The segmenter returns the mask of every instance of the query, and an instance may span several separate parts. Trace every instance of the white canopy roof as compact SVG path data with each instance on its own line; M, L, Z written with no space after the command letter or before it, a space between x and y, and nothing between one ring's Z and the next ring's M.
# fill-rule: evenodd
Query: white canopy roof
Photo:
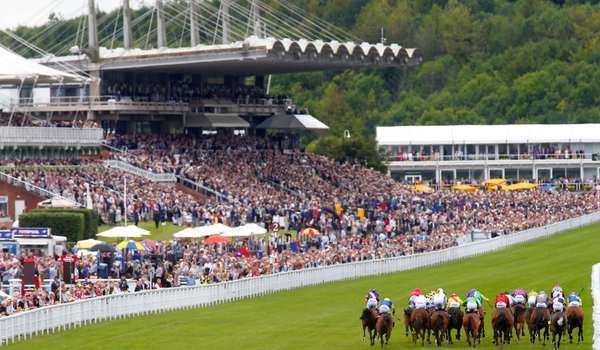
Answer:
M175 239L176 238L201 238L206 237L211 235L211 234L208 229L207 231L208 226L203 226L201 227L193 227L186 228L174 234Z
M23 81L30 82L36 81L38 83L59 83L62 79L64 83L72 82L80 82L86 79L73 74L68 73L44 66L26 59L5 48L0 45L0 84L19 84Z
M311 115L307 114L281 114L270 117L255 127L258 129L296 129L303 130L326 131L330 128L325 124Z
M245 225L234 228L223 234L224 237L248 237L252 235L261 235L267 233L266 229L254 223L250 223Z
M130 225L128 226L117 226L112 228L108 230L97 234L98 237L127 238L138 238L150 235L150 232L144 229L138 227L134 225Z
M410 126L376 127L376 140L379 145L429 145L462 144L543 143L600 143L600 124L518 124L514 125L459 125L437 126Z

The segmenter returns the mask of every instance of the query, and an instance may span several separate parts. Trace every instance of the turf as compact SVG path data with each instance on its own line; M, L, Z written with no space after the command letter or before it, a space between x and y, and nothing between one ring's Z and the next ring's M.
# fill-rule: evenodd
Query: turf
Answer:
M590 285L591 265L600 262L600 224L585 228L487 255L449 264L388 275L329 284L279 293L273 295L189 311L174 312L102 323L18 343L8 348L17 349L174 349L370 349L369 345L362 342L359 317L364 295L369 288L375 287L403 306L411 289L418 286L427 290L442 286L448 291L463 294L472 287L480 288L486 296L492 297L498 292L519 287L549 290L558 281L567 291L583 289L583 304L586 312L585 329L585 344L580 346L564 344L563 349L590 349L592 332ZM387 348L393 349L416 348L397 326ZM506 348L517 349L543 348L523 340L518 344L514 343ZM494 349L489 336L482 340L481 349ZM443 347L456 349L467 348L464 340L452 346ZM486 328L491 330L488 316Z

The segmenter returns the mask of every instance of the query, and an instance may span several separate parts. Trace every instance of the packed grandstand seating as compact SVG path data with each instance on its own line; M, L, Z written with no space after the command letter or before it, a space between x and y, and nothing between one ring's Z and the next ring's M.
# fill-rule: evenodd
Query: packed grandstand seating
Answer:
M90 203L98 210L104 223L114 224L122 221L125 212L131 222L153 220L158 224L168 221L178 225L202 225L217 221L232 226L253 222L269 227L274 222L280 224L283 232L300 230L307 227L316 227L322 235L300 239L294 235L260 237L233 241L222 246L179 240L160 242L142 257L127 256L125 269L114 266L110 277L135 279L139 289L218 282L310 267L413 254L446 248L457 244L460 237L474 230L506 234L563 220L592 212L598 206L594 192L544 191L478 191L473 193L454 191L417 192L410 186L395 182L388 176L354 164L342 163L292 147L289 139L242 136L111 136L108 140L114 152L111 156L152 172L177 174L201 183L228 196L229 200L196 197L169 184L159 184L113 168L107 169L100 160L60 161L52 162L31 160L2 164L9 175L84 204L88 201L85 183L90 184ZM126 291L116 282L87 282L97 274L95 258L87 257L77 261L75 272L76 284L16 296L3 302L0 311L7 314L37 306ZM4 254L0 262L0 270L3 281L21 277L23 258ZM59 257L37 258L37 268L41 278L53 280L59 269ZM123 197L125 177L127 181L127 207L125 211Z
M102 95L113 96L117 101L124 100L128 100L138 102L191 102L197 100L207 99L216 100L225 100L241 104L285 104L289 99L285 96L271 96L267 94L263 88L240 85L234 88L225 87L222 83L218 85L196 86L187 81L170 81L167 83L138 83L134 84L122 82L107 83Z

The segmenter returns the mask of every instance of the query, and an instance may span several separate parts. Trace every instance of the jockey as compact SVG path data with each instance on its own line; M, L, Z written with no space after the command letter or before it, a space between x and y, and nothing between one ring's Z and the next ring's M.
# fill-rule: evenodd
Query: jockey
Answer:
M567 305L570 307L572 306L577 307L581 307L582 305L581 299L575 292L571 292L568 299L569 304Z
M378 303L376 299L374 298L369 298L367 301L366 308L371 309L372 309L376 308Z
M415 300L418 296L422 295L421 289L419 288L415 288L411 293L409 300L409 307L412 308L410 309L415 308Z
M502 293L498 295L495 300L495 304L497 309L503 309L510 305L510 301L508 297L505 293Z
M381 303L381 304L379 308L379 312L383 314L388 313L391 311L392 315L395 315L395 310L393 306L393 303L389 298L385 298Z
M550 296L553 301L555 298L562 297L564 301L564 292L561 286L557 284L557 285L554 286L552 290L551 296Z
M564 299L560 298L562 297L558 297L554 299L553 298L552 307L553 311L556 312L562 312L564 309Z
M525 303L528 299L528 295L526 291L522 288L516 288L511 295L513 300L514 304L520 304L524 305Z
M463 303L466 309L466 313L478 312L480 305L477 299L473 296L468 296Z
M428 301L427 299L423 294L419 295L414 299L414 308L417 309L426 309L427 307Z
M372 298L376 299L376 300L379 304L380 296L380 295L378 291L374 288L367 293L367 294L365 298L365 301L367 301Z
M483 301L489 301L489 299L487 298L476 289L474 288L467 293L467 298L471 297L475 298L478 304L478 309L482 307L483 303Z
M447 298L445 294L445 292L442 288L438 288L437 292L436 293L433 297L432 299L433 305L434 306L436 310L445 310L445 309L447 302Z
M528 293L528 297L527 302L529 307L531 308L535 306L537 298L537 292L533 290L532 290Z
M447 308L459 308L463 302L460 297L458 297L456 293L452 293L448 299Z
M536 307L540 307L547 308L549 299L547 295L546 295L544 291L540 291L536 299Z

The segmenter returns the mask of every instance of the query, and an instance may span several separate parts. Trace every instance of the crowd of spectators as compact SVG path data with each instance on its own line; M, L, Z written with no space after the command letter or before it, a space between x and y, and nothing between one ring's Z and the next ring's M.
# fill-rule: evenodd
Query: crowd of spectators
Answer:
M105 88L102 95L112 96L118 101L122 100L140 102L182 102L189 103L195 101L207 99L216 100L225 100L235 102L239 104L285 104L289 99L285 96L269 96L263 88L256 86L239 85L235 87L229 87L222 84L212 84L201 86L194 84L188 80L183 80L179 81L173 80L166 83L137 83L133 84L125 82L108 82L104 84Z
M46 166L29 161L24 164L17 163L9 170L10 175L83 204L89 203L100 212L103 223L119 223L126 214L131 222L154 220L157 225L164 220L179 225L202 225L217 221L234 227L253 221L268 228L277 222L284 232L297 232L306 227L315 227L321 232L321 236L300 238L294 235L261 237L234 241L224 245L208 245L201 242L175 240L159 242L151 252L124 255L124 263L114 265L109 277L133 279L137 287L120 288L118 282L92 281L98 264L92 256L77 261L74 273L77 284L38 292L5 301L0 312L40 306L55 302L142 289L218 282L311 267L427 252L457 245L460 238L473 230L507 234L591 213L598 206L594 192L544 191L478 191L473 193L454 191L415 192L412 187L393 181L390 177L355 164L338 162L291 147L287 138L163 136L146 136L117 136L108 140L112 146L124 150L114 152L114 156L151 172L172 173L205 185L225 195L228 200L193 195L172 184L160 184L114 169L109 169L94 161ZM60 258L39 257L37 263L40 278L53 280ZM3 279L18 278L21 264L19 258L5 255L0 265ZM127 201L123 198L125 178L127 182Z

